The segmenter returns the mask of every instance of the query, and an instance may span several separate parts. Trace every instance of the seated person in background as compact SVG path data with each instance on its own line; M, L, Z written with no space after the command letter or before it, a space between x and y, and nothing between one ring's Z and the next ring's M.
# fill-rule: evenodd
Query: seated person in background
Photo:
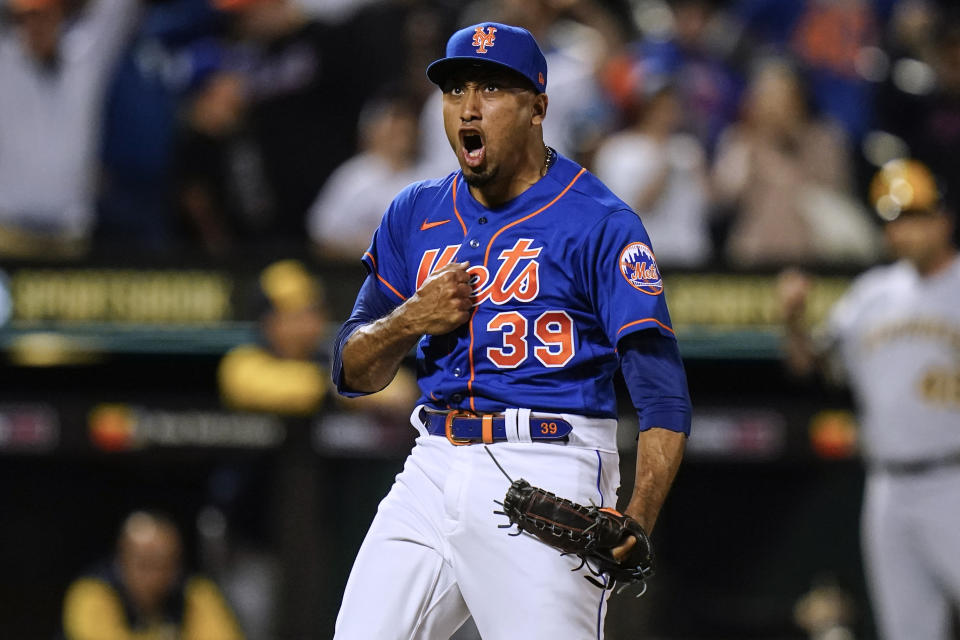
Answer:
M267 267L260 276L261 312L259 317L260 343L237 346L226 354L220 364L218 374L221 395L225 404L234 409L273 412L289 415L310 415L321 408L329 387L329 376L325 359L321 357L321 340L324 336L327 320L321 286L300 261L282 260Z
M338 167L327 181L310 210L307 224L309 234L322 258L353 261L368 248L371 237L396 192L422 177L417 165L418 109L411 99L399 94L372 100L361 112L359 130L362 151Z
M156 513L137 511L128 516L121 527L115 558L74 581L70 586L65 597L63 612L64 637L68 640L164 640L172 637L187 640L231 640L244 638L240 628L218 588L209 579L183 574L180 534L175 524L165 516Z
M324 405L330 385L325 339L328 320L322 284L298 260L282 260L267 267L260 276L261 312L259 319L261 343L237 346L226 354L220 364L218 374L221 397L226 405L237 410L272 412L290 416L307 416L320 410ZM411 399L416 397L416 384L411 373L402 371L393 384L379 393L368 397L337 401L348 410L387 412L401 406L400 415L405 413Z

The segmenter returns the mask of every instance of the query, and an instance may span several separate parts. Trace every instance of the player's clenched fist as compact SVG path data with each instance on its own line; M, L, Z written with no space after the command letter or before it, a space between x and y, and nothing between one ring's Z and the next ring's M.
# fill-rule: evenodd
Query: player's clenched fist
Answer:
M438 335L448 333L465 323L468 319L472 308L472 290L469 284L470 275L466 272L470 262L449 264L431 274L411 298L405 303L404 316L409 327L418 334Z

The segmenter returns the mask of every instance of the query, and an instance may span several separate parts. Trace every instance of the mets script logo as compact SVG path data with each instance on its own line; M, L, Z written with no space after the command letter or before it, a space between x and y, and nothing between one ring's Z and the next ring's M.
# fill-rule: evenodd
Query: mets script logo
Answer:
M634 242L627 245L622 251L619 257L619 267L622 275L634 288L648 295L659 295L663 290L663 283L652 250L646 244L639 242Z
M502 305L511 300L522 302L530 302L539 295L539 263L537 259L543 247L532 248L534 240L521 238L511 247L499 252L498 259L500 264L492 278L490 270L482 265L471 266L467 271L474 298L473 306L477 306L488 299L495 305ZM451 263L461 245L448 245L442 252L438 249L427 250L422 256L418 270L417 281L418 289L433 272Z
M495 34L497 30L495 27L488 27L485 34L483 27L480 26L476 28L473 38L472 46L477 47L476 52L482 54L487 53L487 47L491 47L494 46Z

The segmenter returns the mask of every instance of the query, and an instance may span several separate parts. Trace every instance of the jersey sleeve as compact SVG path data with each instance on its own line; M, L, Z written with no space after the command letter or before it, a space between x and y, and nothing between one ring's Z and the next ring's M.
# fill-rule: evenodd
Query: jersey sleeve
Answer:
M620 210L609 215L591 230L581 253L579 267L582 285L590 298L599 319L611 344L615 346L624 336L646 329L654 329L671 338L675 337L663 291L663 284L650 239L638 216L629 210Z
M639 430L644 431L657 427L690 435L692 410L683 363L675 340L667 338L652 329L632 333L619 343L619 353L623 377L639 419Z
M824 324L820 329L825 338L832 343L844 342L857 334L862 326L865 310L871 298L875 297L876 283L875 273L869 273L856 279L831 309Z
M419 184L413 184L401 191L389 206L373 236L370 246L362 259L369 272L375 276L378 288L386 295L398 303L403 302L413 294L406 266L406 256L404 250L407 240L412 209L419 190Z
M365 280L356 299L352 313L346 322L342 325L335 338L333 352L332 379L339 393L347 397L354 397L368 394L350 389L346 384L344 379L342 354L344 346L354 332L361 327L389 314L398 304L395 299L383 293L373 273L369 273Z
M826 361L828 374L835 380L842 380L852 370L859 337L871 314L885 305L881 302L890 286L890 282L902 277L902 272L896 264L875 267L854 279L849 288L833 306L824 322L813 331L814 351Z

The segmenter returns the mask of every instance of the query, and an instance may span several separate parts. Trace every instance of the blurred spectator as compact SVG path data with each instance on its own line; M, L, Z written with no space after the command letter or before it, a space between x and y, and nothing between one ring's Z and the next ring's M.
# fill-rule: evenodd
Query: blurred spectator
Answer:
M321 356L321 340L325 332L327 319L320 285L299 261L284 260L268 266L259 277L263 301L259 325L263 340L262 344L237 346L226 354L221 362L218 373L222 398L229 407L245 410L274 412L289 415L309 415L320 409L327 394L329 379L326 364Z
M868 145L865 151L868 159L876 167L890 159L908 154L910 150L907 145L916 146L924 120L924 110L936 86L935 58L936 50L936 26L940 15L933 0L904 0L896 5L889 21L882 51L877 54L875 63L877 86L875 93L876 126L879 131L895 134L896 138L882 137L873 139L885 141L886 145Z
M244 125L247 106L244 77L228 66L224 49L212 41L202 41L192 45L194 69L184 100L184 116L177 143L174 165L175 201L188 238L210 255L223 255L243 241L251 241L268 227L274 210L274 200L266 181L264 164L258 147Z
M850 594L838 585L836 580L829 577L823 577L816 580L812 588L798 599L794 606L794 622L805 631L809 640L853 640L854 636L851 627L856 617L856 607Z
M265 268L260 277L260 308L259 327L262 340L259 344L240 345L228 352L221 361L218 373L221 395L225 404L234 409L271 412L289 416L311 416L323 407L330 387L329 365L324 340L328 321L321 283L298 260L281 260ZM367 398L340 402L345 408L377 412L386 408L391 419L396 420L398 414L392 410L399 406L407 408L416 397L416 386L411 373L401 373L388 388Z
M944 197L952 210L960 210L960 172L956 160L956 151L960 146L960 28L960 10L940 8L931 0L905 0L894 8L887 36L887 49L889 56L877 95L878 129L882 133L875 138L883 144L875 144L867 149L869 159L877 166L898 155L911 155L925 161L943 182ZM955 237L960 242L960 230Z
M630 101L637 91L645 91L643 84L668 76L674 79L683 116L682 128L696 136L711 153L721 131L734 119L742 86L742 80L729 61L731 44L719 36L733 30L724 21L724 14L710 0L675 0L666 14L662 3L648 3L649 7L637 15L643 39L633 45L630 54L614 61L604 74L606 86L616 100L629 108Z
M316 17L330 22L341 23L347 20L357 11L366 5L371 3L380 2L382 0L299 0L299 3L307 12Z
M195 53L190 45L198 39L210 37L222 29L222 16L208 0L165 0L147 6L140 27L119 63L108 92L103 126L102 173L95 240L98 249L111 256L150 253L155 255L176 246L179 236L172 204L171 165L173 159L179 107L184 84L190 82L195 73Z
M783 62L769 60L759 68L748 88L741 121L729 127L721 137L713 170L714 185L719 203L734 214L726 241L727 258L738 267L774 266L793 262L808 263L824 261L861 263L874 258L876 249L875 228L851 195L851 171L843 130L815 117L809 110L802 85L795 71Z
M138 5L132 0L91 0L75 12L62 0L5 0L6 15L0 31L0 216L0 256L57 258L81 255L86 250L95 219L96 163L105 88L122 46L135 25Z
M737 0L733 10L754 40L751 44L754 50L779 55L790 55L807 73L812 101L820 112L837 121L851 140L858 142L871 123L872 115L871 85L863 75L864 64L879 41L878 14L883 0Z
M935 32L935 52L933 60L937 83L922 113L917 139L909 145L916 157L922 158L943 181L946 203L955 211L960 211L960 163L957 156L960 145L960 9L955 8L948 18L942 21Z
M806 0L806 8L792 36L792 49L798 60L808 71L808 82L817 107L821 112L841 123L850 139L859 141L872 121L871 87L864 77L862 71L863 57L868 47L876 47L879 41L876 12L872 0Z
M345 30L352 46L352 67L364 70L352 78L363 104L381 94L385 86L399 86L421 105L425 97L434 97L435 87L427 78L424 72L425 67L443 51L446 35L454 26L455 11L463 9L456 0L380 0L366 4L357 3L355 14L339 28Z
M63 609L64 634L67 640L127 640L134 637L151 638L182 638L186 640L239 640L243 636L228 605L214 583L203 577L185 574L182 563L182 544L178 528L169 518L156 513L137 511L130 515L123 524L118 539L115 557L73 582L66 593Z
M216 6L230 13L235 34L241 40L239 67L246 76L251 104L249 116L251 133L263 157L269 189L276 201L276 216L258 238L258 244L302 243L307 211L329 174L354 153L357 115L361 106L358 76L365 71L354 66L353 46L347 30L312 20L290 0L215 0Z
M701 265L709 259L711 250L707 216L708 190L704 149L695 137L678 131L683 116L676 88L670 84L662 84L658 90L648 81L649 96L637 107L635 120L630 128L608 138L596 152L595 172L611 189L637 212L655 243L654 248L659 264L692 267Z
M396 193L419 178L421 172L417 166L418 112L416 104L403 95L390 95L367 104L359 117L361 152L339 167L328 180L311 209L308 224L309 234L324 259L358 260L369 246L373 232Z

